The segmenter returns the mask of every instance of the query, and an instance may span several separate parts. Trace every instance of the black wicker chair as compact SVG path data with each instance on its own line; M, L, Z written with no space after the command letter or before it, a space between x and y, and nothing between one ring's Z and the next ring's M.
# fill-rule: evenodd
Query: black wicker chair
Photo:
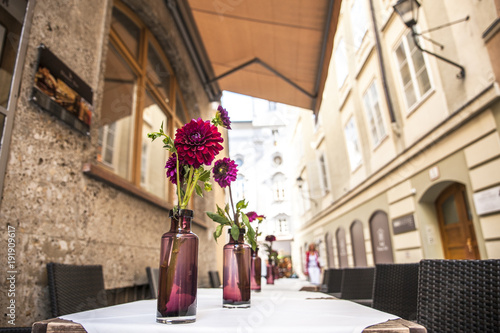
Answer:
M409 264L376 264L373 297L373 308L396 315L407 320L416 320L417 312L418 278L419 263L411 263Z
M0 333L30 333L32 332L32 328L30 327L0 327Z
M457 332L464 332L499 333L500 327L500 260L421 260L419 268L418 307L417 322L427 328L428 333Z
M321 288L321 291L336 297L341 297L341 288L343 269L337 268L329 268L324 273L324 277L323 284Z
M101 265L71 265L55 263L49 263L47 266L48 282L52 314L53 318L66 314L99 308L107 305L106 290L105 292L103 274Z
M158 296L159 276L159 268L156 268L146 267L146 270L150 289L151 297L152 298L156 299Z
M208 271L209 275L210 283L212 288L219 288L221 285L219 273L218 271Z
M343 273L341 287L341 298L350 300L363 305L372 306L372 298L375 267L357 267L355 268L344 268Z

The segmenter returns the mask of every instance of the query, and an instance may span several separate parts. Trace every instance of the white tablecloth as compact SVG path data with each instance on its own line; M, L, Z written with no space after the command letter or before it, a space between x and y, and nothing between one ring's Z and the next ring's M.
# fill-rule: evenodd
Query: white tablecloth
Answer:
M348 301L336 299L323 299L329 295L314 292L298 291L305 282L295 279L279 279L274 286L267 286L263 280L263 292L251 294L251 309L228 309L222 308L222 289L198 289L197 317L195 323L170 325L156 323L156 300L139 301L62 316L61 318L80 323L90 333L119 332L181 332L248 333L283 332L290 333L317 332L350 333L361 332L366 327L399 317Z

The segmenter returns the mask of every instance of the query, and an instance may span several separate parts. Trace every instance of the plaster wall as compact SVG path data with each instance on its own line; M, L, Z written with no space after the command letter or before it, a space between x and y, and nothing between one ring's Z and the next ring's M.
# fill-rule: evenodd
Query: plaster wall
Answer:
M168 213L165 209L123 191L107 183L85 176L82 172L82 164L93 161L97 147L97 130L92 127L90 137L79 134L30 102L39 44L43 43L94 89L95 122L99 120L112 1L89 0L81 1L52 0L35 2L33 19L30 25L27 51L22 73L22 82L16 110L2 200L0 204L0 229L4 246L9 226L15 230L16 270L16 326L30 326L34 321L51 318L45 265L49 262L73 264L103 264L105 288L110 289L147 283L145 267L158 266L160 238L169 226ZM194 70L181 39L168 10L163 2L128 0L129 4L151 29L167 53L191 114L205 117L213 111ZM199 262L199 286L209 286L207 271L216 267L215 243L211 237L214 227L205 217L204 211L213 209L215 201L223 201L223 192L217 190L200 200L194 199L195 218L201 223L193 225L193 231L200 237ZM6 310L8 299L2 296L0 304L2 311L0 326L6 326L7 317L3 314ZM7 267L6 256L1 256L0 266ZM0 289L8 290L6 279L2 279Z

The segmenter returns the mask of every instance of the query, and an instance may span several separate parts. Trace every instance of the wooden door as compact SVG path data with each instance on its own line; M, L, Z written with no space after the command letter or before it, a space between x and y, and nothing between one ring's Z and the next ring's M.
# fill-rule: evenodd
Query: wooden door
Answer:
M445 189L436 200L436 207L440 228L442 241L446 259L479 259L479 253L471 216L465 195L465 186L461 184L456 183Z

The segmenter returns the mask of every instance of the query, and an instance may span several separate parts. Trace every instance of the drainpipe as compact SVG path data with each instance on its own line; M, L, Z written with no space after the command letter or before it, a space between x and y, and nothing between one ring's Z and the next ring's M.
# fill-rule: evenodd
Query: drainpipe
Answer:
M385 69L384 60L380 41L380 37L377 24L376 19L373 0L369 0L370 4L370 9L374 32L377 52L379 65L381 72L381 76L382 84L387 105L390 119L393 126L397 125L392 101L387 83L387 75Z

